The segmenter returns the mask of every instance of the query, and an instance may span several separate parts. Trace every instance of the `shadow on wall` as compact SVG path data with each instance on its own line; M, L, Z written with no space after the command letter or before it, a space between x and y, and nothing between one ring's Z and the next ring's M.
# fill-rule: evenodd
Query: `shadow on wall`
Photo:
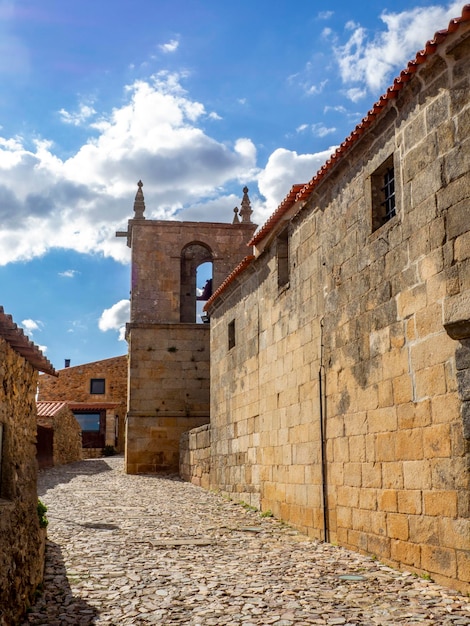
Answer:
M95 623L95 619L98 614L97 610L79 597L74 596L70 587L60 546L47 540L46 549L45 574L42 594L38 598L36 602L26 613L20 626L75 623L81 626L89 626ZM65 618L76 620L72 622Z
M57 485L67 483L77 476L82 475L93 475L112 470L109 466L103 459L88 459L72 463L48 468L39 472L40 479L38 482L38 495L42 497L48 490L53 488Z

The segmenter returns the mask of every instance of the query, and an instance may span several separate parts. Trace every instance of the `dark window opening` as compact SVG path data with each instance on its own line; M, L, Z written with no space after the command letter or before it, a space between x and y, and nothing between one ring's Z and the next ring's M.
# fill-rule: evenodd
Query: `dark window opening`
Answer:
M105 394L105 379L103 378L99 378L94 379L90 379L90 393L93 394Z
M371 177L372 209L372 230L373 232L395 217L396 213L395 173L393 158L391 155L374 173Z
M73 411L74 414L82 430L82 448L103 448L105 444L106 416L106 411L82 411Z
M232 320L228 325L228 350L232 349L235 345L235 320Z
M285 228L278 236L276 242L277 267L278 273L278 287L283 287L289 283L289 251L288 228Z

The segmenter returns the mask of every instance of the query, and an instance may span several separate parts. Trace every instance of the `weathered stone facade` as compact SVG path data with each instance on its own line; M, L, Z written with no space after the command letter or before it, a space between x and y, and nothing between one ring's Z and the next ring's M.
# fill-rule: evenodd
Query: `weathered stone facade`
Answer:
M64 401L76 415L86 415L95 412L101 415L100 420L101 424L99 434L83 432L83 459L102 455L103 446L112 446L119 452L124 452L125 422L125 417L127 409L127 390L128 362L127 355L115 357L71 367L67 367L58 371L58 376L40 375L39 380L39 389L38 400L47 402L56 401ZM102 381L102 388L92 389L92 381Z
M39 527L37 505L36 422L36 411L35 396L37 385L37 369L47 371L52 375L54 371L50 363L3 311L0 306L0 626L14 626L32 600L36 587L42 580L44 563L45 531Z
M256 227L250 220L251 210L246 188L240 213L242 221L236 216L233 224L148 220L144 218L145 205L140 182L134 206L135 218L129 221L127 231L117 236L127 236L127 243L132 249L131 313L127 331L129 350L129 401L126 426L126 471L130 473L147 473L179 470L179 441L182 433L209 422L210 393L209 388L209 325L196 323L196 270L203 263L212 262L212 284L217 288L228 274L247 253L247 244Z
M253 240L255 259L239 268L207 304L211 320L211 486L278 516L311 535L371 554L386 562L427 573L440 582L468 590L470 579L469 403L470 382L470 9L466 7L463 19L431 43L313 180L305 187L297 186ZM394 175L396 205L386 222L376 201L386 171Z
M75 462L82 459L82 431L80 426L72 411L66 402L37 402L38 426L47 429L51 431L51 464L54 466Z

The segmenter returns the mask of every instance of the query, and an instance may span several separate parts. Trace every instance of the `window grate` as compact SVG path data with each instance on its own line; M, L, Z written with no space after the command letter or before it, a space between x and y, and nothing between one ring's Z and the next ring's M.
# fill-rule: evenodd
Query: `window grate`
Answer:
M385 173L383 181L384 185L382 189L384 201L381 203L385 210L384 218L384 222L388 221L396 215L395 194L395 185L394 168L388 168Z

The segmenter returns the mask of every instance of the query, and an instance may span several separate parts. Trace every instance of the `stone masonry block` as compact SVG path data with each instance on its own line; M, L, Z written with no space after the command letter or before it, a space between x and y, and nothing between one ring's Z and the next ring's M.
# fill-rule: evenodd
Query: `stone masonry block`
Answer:
M409 527L408 516L404 514L398 513L387 513L387 533L389 537L396 539L404 540L405 541L409 539Z
M455 550L429 545L423 545L421 551L421 568L430 573L436 573L451 578L455 578L457 572L456 557Z
M428 460L417 460L404 461L403 465L404 485L405 489L430 489L432 484L431 477L431 466Z
M426 458L449 457L451 452L451 445L450 428L449 424L437 424L426 427L423 431L423 445Z
M424 515L436 516L455 517L457 514L457 493L454 491L436 491L426 492L423 493L424 509Z
M422 490L408 490L406 491L399 491L397 494L398 512L403 513L410 515L420 515L422 512Z

